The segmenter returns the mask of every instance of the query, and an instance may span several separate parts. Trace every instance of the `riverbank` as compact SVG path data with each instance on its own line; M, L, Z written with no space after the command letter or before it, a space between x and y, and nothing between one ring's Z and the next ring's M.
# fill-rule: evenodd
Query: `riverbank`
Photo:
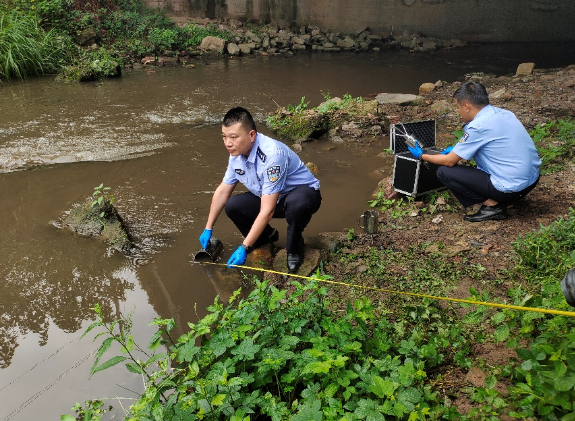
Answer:
M567 309L559 287L563 273L551 279L551 287L534 284L517 251L523 240L558 221L569 220L571 211L575 206L575 165L572 158L552 160L546 155L540 183L526 198L510 206L508 220L477 223L464 222L463 216L476 210L463 208L445 192L409 201L390 193L387 180L383 180L371 200L372 208L379 211L379 231L372 235L363 233L356 227L347 227L340 233L330 234L342 243L341 249L328 254L322 268L327 276L357 287L333 286L330 292L332 303L343 312L348 301L367 298L387 317L409 323L409 311L422 312L422 299L373 290L378 288L481 301L526 304L530 298L517 301L518 294L548 298L548 294ZM476 414L484 404L474 395L479 388L496 388L495 394L508 401L509 391L517 382L503 374L523 361L509 344L497 337L497 327L489 320L497 313L489 309L487 318L467 325L470 341L468 357L472 363L466 368L454 363L446 364L433 381L437 391L462 413ZM481 74L467 75L466 79L478 80L486 85L493 105L512 110L528 129L542 133L541 125L551 126L554 121L573 118L575 107L575 65L557 69L535 69L531 74L497 77ZM424 85L430 92L419 92L424 99L418 106L380 105L380 114L405 122L432 119L437 121L437 143L441 148L456 142L454 134L462 124L451 95L461 83L439 82ZM424 307L433 313L444 311L463 321L478 308L426 299ZM551 137L544 135L537 147L557 151L564 139L555 131L551 130ZM358 142L362 139L340 131L330 133L348 142ZM271 282L281 287L291 289L285 280L275 277ZM491 375L497 377L497 386L485 386ZM511 419L501 407L496 411L502 419ZM568 136L575 137L572 123ZM524 346L530 342L523 334ZM383 131L389 133L388 125Z

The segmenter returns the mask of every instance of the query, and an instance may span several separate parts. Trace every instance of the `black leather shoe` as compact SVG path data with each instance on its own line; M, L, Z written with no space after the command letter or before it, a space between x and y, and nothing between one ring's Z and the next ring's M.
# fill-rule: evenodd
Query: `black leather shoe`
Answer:
M272 232L268 238L263 238L262 240L261 236L256 242L253 247L254 249L258 248L267 244L273 243L278 241L279 237L279 233L277 229L274 228Z
M295 254L287 253L287 263L288 273L296 273L299 268L303 262L304 258L304 246L305 248L303 237L300 242L298 253Z
M287 256L287 263L288 273L296 273L299 268L303 262L303 258L298 254L292 254L288 253Z
M507 210L505 206L506 205L499 204L492 206L482 205L478 211L474 214L470 215L466 215L464 218L465 221L474 222L479 222L491 220L502 220L507 218Z

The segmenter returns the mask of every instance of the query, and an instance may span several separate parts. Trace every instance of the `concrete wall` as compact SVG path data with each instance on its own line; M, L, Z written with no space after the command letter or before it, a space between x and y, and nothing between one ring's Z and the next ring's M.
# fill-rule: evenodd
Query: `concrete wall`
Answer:
M165 9L175 16L218 19L251 19L297 26L308 24L343 32L355 32L369 26L372 33L389 32L400 34L405 30L444 39L457 38L469 41L575 41L575 0L145 0L148 5Z

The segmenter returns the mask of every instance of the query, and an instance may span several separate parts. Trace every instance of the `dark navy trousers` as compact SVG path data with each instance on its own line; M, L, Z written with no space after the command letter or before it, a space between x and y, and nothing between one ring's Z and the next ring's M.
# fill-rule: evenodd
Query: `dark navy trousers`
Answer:
M273 218L285 218L288 224L286 247L288 254L298 254L301 243L303 231L310 221L313 214L319 209L322 200L320 191L307 186L299 186L292 190L277 203ZM230 196L225 206L225 212L234 223L244 237L248 234L260 211L261 198L250 192ZM254 248L267 243L274 229L268 224L259 238L254 245Z
M450 190L464 207L468 207L478 203L481 203L488 199L492 199L500 203L505 204L519 200L532 190L538 184L539 178L533 184L518 192L502 192L496 189L491 182L489 174L476 168L462 165L456 165L452 167L440 166L436 173L438 180Z

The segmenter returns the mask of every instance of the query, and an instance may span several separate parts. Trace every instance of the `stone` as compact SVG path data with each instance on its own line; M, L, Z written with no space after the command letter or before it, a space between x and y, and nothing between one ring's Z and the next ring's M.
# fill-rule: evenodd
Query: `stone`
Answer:
M516 76L528 76L532 74L535 66L535 63L521 63L518 67L516 71Z
M86 29L79 33L81 34L76 35L75 40L76 43L81 46L88 46L94 44L96 41L97 34L93 28L88 28Z
M421 95L425 93L429 93L434 91L436 88L435 84L431 83L423 83L419 88L419 95Z
M575 78L568 80L564 82L561 84L561 88L565 89L568 88L575 88Z
M230 27L234 29L238 29L239 27L243 26L242 22L237 19L230 19L228 23L229 23Z
M93 199L89 198L84 202L77 205L66 215L62 222L62 225L77 234L88 237L98 237L112 249L122 252L128 252L132 247L131 237L121 217L111 202L106 199L99 203L93 205Z
M316 164L313 163L313 162L309 162L305 164L306 166L314 176L318 174L320 170L319 169Z
M299 154L300 153L302 152L303 148L301 144L299 143L294 143L296 144L292 144L291 147L294 152Z
M291 40L292 44L297 45L304 45L305 43L305 41L299 37L293 37Z
M355 42L351 37L347 36L343 39L338 40L336 45L339 47L344 48L352 48L356 46Z
M261 38L257 36L257 35L250 31L248 31L247 33L246 31L245 37L248 39L252 42L259 44L261 43Z
M253 49L255 48L255 44L251 43L242 43L244 44L239 44L238 46L242 54L251 54Z
M340 232L324 232L315 237L306 238L306 244L315 249L318 249L329 253L333 253L342 248L347 240L347 234Z
M294 275L303 276L308 276L312 274L318 266L320 261L321 255L320 250L312 248L307 244L304 249L304 261L298 270ZM276 255L273 264L273 270L277 272L287 273L287 253L286 249L281 249Z
M225 46L225 40L221 38L210 36L206 36L202 41L200 47L201 50L208 52L223 53Z
M501 98L504 93L505 95L506 89L504 88L502 88L496 91L497 92L491 93L489 95L490 99L497 99Z
M432 51L437 49L437 43L434 41L427 41L423 43L422 46L424 49Z
M230 55L235 56L239 55L241 51L237 44L233 43L229 43L228 45L227 43L227 53Z
M452 110L452 102L447 100L440 100L435 102L430 106L430 110L436 113L440 114L444 114Z
M381 93L376 96L376 100L380 105L387 104L393 104L409 106L425 105L425 99L421 96L410 94L388 93Z

